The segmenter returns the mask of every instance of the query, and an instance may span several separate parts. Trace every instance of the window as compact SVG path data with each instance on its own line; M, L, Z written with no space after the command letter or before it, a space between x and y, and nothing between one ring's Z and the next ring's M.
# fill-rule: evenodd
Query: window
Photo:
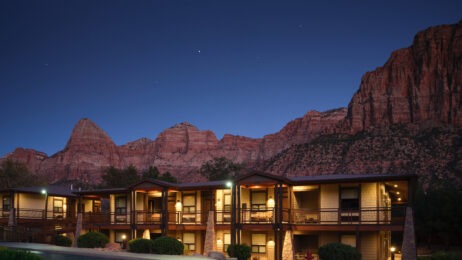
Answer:
M97 200L93 200L93 212L96 213L100 213L101 211L101 201Z
M183 197L183 212L186 213L193 213L195 212L196 202L195 198L195 194L184 194Z
M224 205L223 209L226 213L227 212L231 211L231 194L224 194Z
M2 209L4 211L9 211L11 206L11 197L9 196L3 196Z
M53 212L56 213L63 213L63 204L64 204L62 199L54 199L53 202Z
M224 233L223 236L223 252L227 252L227 250L231 243L231 238L229 233Z
M9 196L3 196L2 203L2 216L4 216L5 217L9 215L9 211L11 207L11 197Z
M251 243L252 243L251 246L252 253L266 253L266 234L252 234Z
M265 210L266 208L266 198L267 196L266 191L252 191L251 194L251 209L254 210Z
M116 214L126 214L127 208L127 200L126 196L119 196L115 198L115 206Z
M343 234L345 235L341 235L340 240L341 243L344 244L349 245L353 247L356 247L356 236L353 234Z
M185 247L185 249L191 251L195 251L195 233L184 233L183 236L183 243Z
M349 187L345 188L341 188L341 199L340 197L341 209L343 211L358 211L359 209L359 188L357 187Z

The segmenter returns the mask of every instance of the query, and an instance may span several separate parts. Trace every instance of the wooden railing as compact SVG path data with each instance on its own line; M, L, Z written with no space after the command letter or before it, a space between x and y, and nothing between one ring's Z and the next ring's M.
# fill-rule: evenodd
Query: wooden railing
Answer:
M362 208L358 210L344 210L336 208L310 209L282 209L282 224L307 225L322 225L365 224L404 224L405 207L394 207L374 207ZM162 224L162 210L150 211L139 210L135 211L93 213L89 212L83 213L83 224L104 225L137 224L149 225ZM76 217L72 214L64 212L55 212L36 209L15 209L15 221L43 221L70 222L75 221ZM240 220L242 224L271 224L276 222L276 213L274 208L266 209L240 209ZM189 212L182 211L178 212L170 211L168 214L167 224L204 225L207 223L208 213L199 211ZM227 211L215 211L215 224L231 224L232 211ZM2 211L0 215L2 223L8 220L10 212Z

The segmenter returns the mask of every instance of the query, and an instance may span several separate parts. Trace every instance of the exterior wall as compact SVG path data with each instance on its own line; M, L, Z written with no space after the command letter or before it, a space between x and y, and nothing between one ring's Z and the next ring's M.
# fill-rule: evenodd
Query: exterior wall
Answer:
M361 236L360 241L361 239L360 251L363 260L376 260L378 259L379 241L379 232L363 232L359 235Z
M90 199L84 199L83 198L82 203L84 206L84 211L87 212L92 212L93 210L93 201Z
M145 207L145 201L147 194L145 193L136 192L136 197L135 210L148 210Z
M19 207L22 209L33 209L44 210L45 208L45 197L47 196L40 194L41 195L33 194L28 194L22 193L18 195L19 199ZM50 199L49 197L48 200Z
M321 209L338 209L339 207L339 185L337 184L324 184L326 185L321 185L320 190L320 203ZM337 221L338 219L338 213L337 211L333 211L331 212L323 212L321 215L320 220L321 218L321 223L324 221Z
M377 202L378 200L378 192L377 183L362 183L361 186L361 192L360 196L361 206L362 211L361 214L361 221L363 222L368 221L376 223L378 215L376 210L375 209L378 206ZM369 209L374 208L374 209L375 210L368 210L369 207Z
M339 237L338 233L334 232L322 232L320 233L319 234L319 247L320 247L326 244L331 243L335 243L339 242Z

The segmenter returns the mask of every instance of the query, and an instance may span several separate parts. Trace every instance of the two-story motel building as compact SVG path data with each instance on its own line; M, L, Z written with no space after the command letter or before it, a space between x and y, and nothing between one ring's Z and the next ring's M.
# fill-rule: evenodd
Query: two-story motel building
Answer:
M145 180L126 188L78 191L51 186L44 190L38 187L0 190L2 209L0 213L0 227L23 227L30 234L24 240L43 240L47 234L66 233L70 235L92 231L99 231L108 235L111 242L121 242L139 237L154 238L165 235L179 239L185 246L185 252L202 254L212 250L226 252L228 245L244 243L251 246L252 258L265 259L303 259L308 249L316 255L318 247L331 242L341 242L357 248L362 253L362 259L389 259L391 246L401 249L406 213L412 208L414 188L416 179L415 175L376 174L372 175L334 175L283 177L253 171L230 182L220 181L175 184L156 180Z

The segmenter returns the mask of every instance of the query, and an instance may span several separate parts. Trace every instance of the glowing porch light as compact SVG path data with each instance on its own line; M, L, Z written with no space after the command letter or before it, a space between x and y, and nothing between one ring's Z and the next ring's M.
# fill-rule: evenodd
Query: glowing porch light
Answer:
M42 189L41 192L41 194L46 195L47 194L47 190L46 189Z
M177 212L181 211L182 207L182 202L181 204L180 200L177 200L176 205L175 203L175 208Z
M232 182L231 181L227 181L226 183L226 187L231 188L232 186Z
M274 199L270 196L267 202L267 206L270 208L274 208L275 204L275 203Z

